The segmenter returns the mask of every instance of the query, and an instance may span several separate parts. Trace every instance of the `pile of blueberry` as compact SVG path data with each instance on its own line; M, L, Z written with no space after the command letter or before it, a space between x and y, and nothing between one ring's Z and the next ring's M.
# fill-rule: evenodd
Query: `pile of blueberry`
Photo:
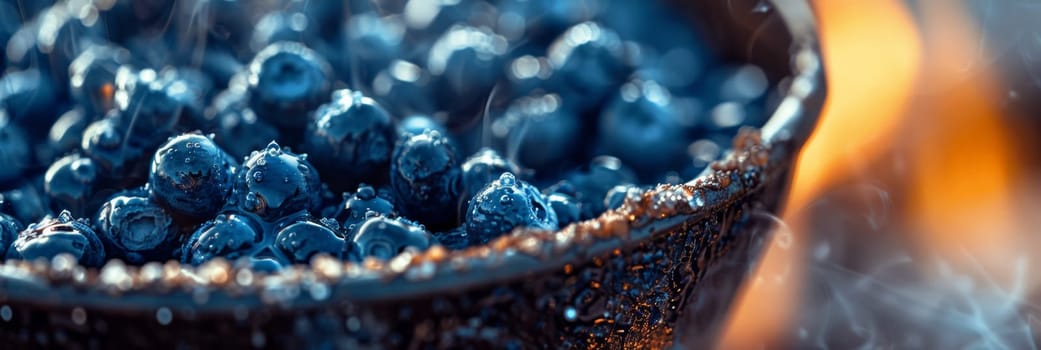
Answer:
M678 183L694 177L721 154L740 126L763 123L768 80L758 67L720 63L688 23L664 5L640 0L411 0L291 1L267 7L267 2L187 0L70 0L61 2L0 0L0 70L0 258L33 260L69 253L85 266L99 266L114 258L130 264L172 260L195 265L220 257L271 272L325 253L347 260L388 259L407 249L422 250L437 244L455 250L486 243L519 227L554 230L620 206L627 194L658 183Z

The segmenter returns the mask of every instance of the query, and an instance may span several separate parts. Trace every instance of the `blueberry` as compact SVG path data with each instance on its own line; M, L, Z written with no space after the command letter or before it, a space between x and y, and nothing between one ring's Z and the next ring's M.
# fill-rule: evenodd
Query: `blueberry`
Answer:
M620 208L624 203L627 197L638 198L642 191L640 187L633 185L618 185L613 187L608 191L603 200L604 205L607 210L612 210Z
M271 44L282 41L289 41L303 43L312 38L314 28L307 22L311 21L303 13L295 12L274 11L265 15L258 20L255 25L250 43L250 47L255 51L259 51Z
M0 79L0 106L7 111L8 117L32 130L45 130L57 117L58 104L55 103L58 98L58 91L55 83L49 79L44 79L44 73L37 69L33 68L20 71L7 71Z
M68 210L73 216L82 217L94 214L94 211L101 202L95 195L100 184L99 171L91 159L74 153L61 158L52 163L45 175L45 189L54 210Z
M348 53L342 57L340 65L347 67L348 71L341 72L340 77L346 81L371 81L379 71L386 67L392 61L402 56L402 45L405 32L405 27L399 18L390 16L386 17L381 17L374 13L360 13L351 17L344 26Z
M401 120L398 124L398 130L399 134L404 134L404 137L421 134L429 130L437 131L443 135L447 135L447 130L439 123L430 117L425 115L411 115Z
M250 269L263 272L272 273L280 271L284 265L274 259L269 257L259 258L252 258L252 257L248 259Z
M92 45L73 60L69 67L69 85L70 93L76 103L84 109L88 115L103 115L108 111L115 108L114 96L116 91L115 79L119 67L130 63L130 55L128 51L122 48L110 45Z
M263 230L249 218L243 215L226 213L218 215L215 219L204 223L189 237L182 247L181 256L181 262L194 265L198 265L218 257L222 257L229 260L235 260L241 257L251 256L260 246L263 239Z
M386 217L396 217L397 213L393 205L388 199L381 195L371 186L365 184L361 184L353 195L346 196L340 213L337 218L342 221L342 226L350 232L354 232L367 218L373 215L378 215Z
M104 26L90 20L78 13L79 7L60 3L48 8L35 19L33 24L25 26L31 30L28 42L8 46L7 55L22 68L37 67L43 71L49 73L49 79L54 83L60 83L58 91L65 92L65 83L69 76L69 65L75 57L92 44L102 42L106 36Z
M584 22L570 28L555 41L548 49L548 58L564 88L565 97L583 109L597 105L623 82L628 74L628 60L625 48L617 33L594 22Z
M604 198L613 187L617 185L634 183L636 179L635 174L617 158L608 156L600 156L595 158L588 164L584 165L567 175L567 183L574 187L574 198L580 202L583 220L590 219L599 215L607 209L604 204ZM551 189L551 193L557 189Z
M431 236L424 228L406 220L377 216L367 219L357 230L357 234L344 245L345 257L355 260L361 260L367 257L371 257L383 260L389 260L410 247L419 250L423 250L429 247L431 243Z
M8 215L0 213L0 259L4 258L6 252L13 242L15 241L19 234L23 229L22 224L12 217Z
M395 116L403 116L416 113L429 114L436 112L436 108L434 102L430 100L429 84L431 79L428 73L421 67L409 62L401 60L395 60L389 64L387 68L379 72L372 81L373 96L392 111Z
M79 108L75 108L66 112L59 117L50 128L48 135L48 147L52 155L59 155L68 153L79 149L84 131L93 118L86 115L84 110Z
M460 203L460 171L455 150L448 139L436 131L428 131L421 134L411 136L398 143L393 154L391 166L390 182L402 214L419 221L431 227L440 228L453 227L458 220L458 211L457 207Z
M546 196L546 199L549 205L557 217L559 226L562 227L582 220L581 212L580 203L569 194L553 192Z
M678 168L684 158L686 148L689 143L688 130L677 110L673 108L670 92L656 82L636 80L625 84L621 89L620 94L602 111L598 135L598 146L601 151L615 156L638 170L642 178L649 179L668 170Z
M491 183L473 197L468 206L466 220L466 230L471 245L484 244L499 236L505 234L518 227L524 227L533 229L554 230L558 228L558 219L552 208L539 191L533 186L516 178L513 173L503 173L497 180Z
M116 105L119 111L117 120L121 128L128 131L133 136L128 139L133 147L138 147L149 152L153 151L158 145L177 132L196 128L202 119L202 106L204 95L191 81L184 79L175 71L165 71L161 74L151 69L136 71L125 66L119 69L116 78L117 90L115 96Z
M277 126L302 131L309 121L309 114L326 100L330 94L332 85L331 78L331 69L328 62L303 44L292 42L278 42L268 46L256 54L248 68L248 85L250 96L250 104L253 110L260 118Z
M40 222L30 225L20 233L7 251L6 257L10 259L33 260L43 258L49 260L60 254L70 254L82 265L90 267L97 267L104 263L105 251L101 242L88 222L82 219L75 219L68 211L63 211L58 217L45 219Z
M110 257L120 258L131 264L139 264L150 261L165 261L175 256L180 231L170 215L151 198L140 196L116 196L103 204L96 217L96 227Z
M306 210L317 210L319 205L321 186L318 173L306 159L306 155L298 155L272 141L268 146L251 154L237 173L230 203L247 212L257 214L262 220L273 221L284 216Z
M464 196L471 197L476 194L490 183L500 178L503 173L507 173L520 174L520 168L515 164L505 159L497 152L489 148L483 148L466 160L461 167L461 173Z
M279 130L265 121L258 119L256 115L248 105L248 97L245 90L233 86L214 97L212 104L206 111L206 117L213 126L214 134L214 141L233 156L240 159L246 157L252 151L262 148L272 141L279 139Z
M157 202L177 214L197 219L212 217L225 203L233 184L233 169L236 164L229 164L230 157L208 137L196 133L180 135L170 139L157 150L152 161L148 181Z
M455 26L439 38L430 49L426 66L434 78L435 85L434 92L436 99L442 103L441 108L449 111L451 115L447 123L449 130L464 125L474 120L496 83L503 73L502 67L508 47L506 39L486 29L462 26Z
M314 220L306 219L302 220L294 220L279 229L274 242L275 249L287 257L291 264L307 264L316 254L323 253L338 257L343 250L344 240L336 234L334 230Z
M34 222L40 220L46 216L51 214L48 205L46 195L43 189L31 182L25 182L16 188L0 193L0 212L9 214L21 222Z
M0 109L0 166L0 183L10 182L19 179L23 173L30 165L31 160L30 158L31 154L28 140L23 130L12 121L8 117L4 110Z
M333 94L332 101L318 109L314 119L309 125L304 146L306 151L313 155L312 160L321 173L329 175L325 180L333 190L340 191L353 188L364 180L383 182L376 174L386 174L389 169L390 158L396 139L397 134L390 115L379 104L357 91L339 90Z
M85 155L91 158L103 176L110 179L121 179L123 183L135 183L146 178L147 174L146 162L141 161L144 154L143 150L131 144L131 137L127 131L120 126L116 117L110 115L89 124L84 131L81 143L81 148ZM142 142L133 142L139 144Z
M547 94L522 98L514 102L501 116L493 121L491 131L507 154L515 154L520 165L524 167L551 174L556 174L575 162L584 152L583 131L580 118L567 107L559 95Z

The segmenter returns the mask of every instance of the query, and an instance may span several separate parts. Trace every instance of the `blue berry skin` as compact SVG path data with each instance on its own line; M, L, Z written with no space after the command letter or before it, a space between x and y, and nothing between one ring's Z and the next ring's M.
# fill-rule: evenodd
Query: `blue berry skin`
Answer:
M247 156L254 150L261 149L272 141L280 139L279 129L258 118L254 112L248 105L248 97L244 88L239 88L234 85L216 96L211 105L206 111L206 117L214 133L214 141L236 159L241 159Z
M196 86L175 71L165 71L161 73L148 69L137 71L125 66L119 69L116 76L117 90L115 96L116 105L119 112L117 120L121 129L126 130L130 133L129 144L149 152L153 151L158 145L177 132L196 128L201 121L204 96Z
M443 135L447 135L447 130L439 123L427 115L411 115L401 120L398 124L398 131L401 137L408 137L421 134L429 130L436 131Z
M431 245L431 235L422 227L402 218L389 218L381 216L375 216L368 219L357 229L357 233L344 246L344 257L351 260L360 261L367 257L371 257L383 260L388 260L396 256L409 247L419 250L426 250Z
M389 109L396 116L406 116L412 114L424 114L428 115L436 112L436 107L430 96L430 88L431 78L424 68L404 60L395 60L389 64L387 68L377 73L371 84L374 98Z
M269 273L274 273L282 270L283 266L282 264L274 259L270 258L252 258L252 257L248 259L250 270L257 271Z
M533 229L554 230L558 229L558 219L552 208L537 188L523 181L519 180L511 173L503 173L500 177L474 196L469 205L466 218L466 231L471 245L484 244L495 238L508 233L519 226Z
M281 147L274 140L262 150L253 152L245 161L236 176L234 187L229 204L247 212L258 215L262 220L272 222L284 216L306 210L318 210L320 203L321 184L318 173L306 159L306 155L299 155Z
M30 147L27 137L22 129L6 116L8 115L0 108L0 166L0 184L11 182L19 179L25 170L30 167L31 157Z
M435 229L454 227L458 221L458 207L460 203L460 171L455 150L448 139L436 131L428 131L422 134L409 137L398 144L392 157L390 183L398 204L398 208L402 214Z
M448 128L453 129L470 123L478 116L494 86L503 74L502 67L508 47L506 39L486 29L463 26L455 26L441 36L432 46L427 57L427 68L434 78L435 86L433 90L436 100L442 103L441 108L450 112L450 116L446 122Z
M48 134L48 148L52 156L66 154L79 149L83 133L89 123L93 121L93 117L88 117L83 109L75 108L68 111L58 118L51 127Z
M499 153L492 149L488 148L483 148L466 160L461 167L462 173L462 177L463 193L465 198L471 197L483 189L490 183L498 179L504 173L520 174L520 168L514 163L503 158Z
M100 181L99 171L91 159L74 153L61 158L52 163L45 175L44 187L54 210L68 210L73 216L82 217L94 214L100 200L94 196Z
M57 116L56 110L59 106L54 102L59 97L56 83L45 77L46 72L33 68L19 71L7 71L0 79L0 108L7 110L8 117L31 130L44 130L51 125Z
M207 261L220 257L230 260L251 256L260 246L263 240L263 231L251 218L238 214L226 213L218 215L214 220L208 221L199 226L183 245L181 253L181 262L197 266Z
M274 244L275 249L280 252L293 264L308 264L313 257L321 253L328 254L335 257L339 257L343 249L344 239L338 236L333 229L311 219L293 220L278 229Z
M230 157L208 137L194 133L180 135L170 139L157 150L151 164L148 183L157 202L177 214L196 219L211 218L225 203L232 189L234 176L233 169L237 164L229 164Z
M572 223L578 222L582 220L580 203L570 195L563 193L554 192L546 196L546 199L553 211L557 217L559 226L564 227Z
M139 180L147 178L147 164L141 161L144 153L140 148L133 145L126 130L121 127L117 117L110 115L89 124L84 131L81 143L81 148L84 153L93 160L103 177L110 179L119 179L124 183L135 183Z
M12 217L8 215L0 213L0 259L4 259L8 249L18 236L23 229L22 224Z
M396 217L397 213L392 202L379 193L371 186L365 184L361 184L353 195L345 196L345 200L342 207L342 211L337 218L342 222L342 226L349 232L355 232L366 219L374 215L379 215L385 217Z
M103 115L115 107L114 97L116 88L115 83L116 73L120 67L130 63L130 53L125 49L111 45L92 45L73 60L69 67L69 85L70 93L74 101L90 115Z
M165 261L176 257L180 232L171 215L150 198L142 196L115 196L101 206L95 222L99 235L104 243L110 258L119 258L131 264L140 264L151 261Z
M622 41L615 32L594 22L584 22L570 28L549 47L547 55L564 90L565 98L581 109L591 108L597 105L614 91L618 85L622 84L629 72L627 53Z
M380 183L384 182L381 175L388 172L390 159L397 137L397 133L391 117L384 108L370 98L364 96L360 91L338 90L333 95L332 101L318 109L313 120L309 125L303 149L313 155L311 159L320 172L327 175L325 180L333 190L340 191L354 188L364 180Z
M345 55L341 55L341 65L349 69L339 75L343 81L371 81L379 71L383 69L394 60L403 56L402 45L405 33L405 26L398 17L381 17L373 12L355 14L348 21L345 30L346 48L349 52Z
M516 100L502 116L493 121L491 130L505 154L516 154L518 164L526 168L535 169L537 173L556 174L576 163L586 151L584 146L582 124L579 116L566 107L562 98L555 94L546 94L526 97Z
M624 203L627 197L637 198L642 192L640 187L633 185L618 185L611 188L605 196L604 201L604 205L607 210L612 210L620 208Z
M46 216L52 214L48 208L47 198L43 189L31 182L25 182L16 188L0 193L0 212L6 213L12 216L20 222L35 222L42 219Z
M637 179L633 171L626 166L618 158L607 156L600 156L595 158L588 164L584 165L572 172L566 177L567 181L574 189L574 198L579 201L582 212L582 220L591 219L601 214L607 209L604 203L604 198L613 187L617 185L634 183ZM551 192L556 190L551 188Z
M654 81L636 81L626 83L618 94L601 113L598 134L598 147L600 151L617 157L626 164L634 167L642 178L649 179L670 169L678 168L685 158L687 145L691 142L688 135L689 128L681 120L680 114L673 106L671 95L669 91Z
M293 42L276 42L259 51L249 65L247 79L251 107L260 118L276 126L300 131L304 130L308 123L310 113L327 100L332 88L330 64L312 50L302 44Z
M101 242L88 222L82 219L75 219L68 211L64 211L55 218L50 218L30 225L18 235L17 239L12 243L6 254L6 259L36 260L42 258L49 260L60 254L66 253L72 255L82 265L89 267L99 267L105 262L105 251Z

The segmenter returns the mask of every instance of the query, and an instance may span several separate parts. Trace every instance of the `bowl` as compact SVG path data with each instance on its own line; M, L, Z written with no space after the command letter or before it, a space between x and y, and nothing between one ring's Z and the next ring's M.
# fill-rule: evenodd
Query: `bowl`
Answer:
M345 263L328 257L268 275L218 260L198 267L151 263L138 267L112 262L99 269L85 269L64 256L50 261L6 261L0 268L0 342L17 347L183 348L187 347L398 348L663 348L678 344L693 348L711 347L737 290L760 254L789 188L792 168L799 151L813 129L825 98L826 86L812 12L805 0L676 1L671 4L696 22L727 61L758 64L782 96L762 129L745 129L734 139L734 149L696 178L682 185L660 185L639 195L629 195L621 208L554 232L518 230L487 245L454 252L436 248L420 253L406 253L386 262Z

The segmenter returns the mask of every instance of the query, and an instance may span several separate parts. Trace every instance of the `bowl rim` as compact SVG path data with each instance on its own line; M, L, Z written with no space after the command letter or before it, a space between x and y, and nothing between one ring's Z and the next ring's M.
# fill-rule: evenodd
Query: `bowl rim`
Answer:
M242 268L220 259L195 267L173 262L128 266L117 260L110 261L102 268L85 268L63 255L51 261L5 261L0 267L0 301L49 305L69 305L130 311L163 308L188 309L196 313L218 312L275 305L298 308L321 307L331 301L351 300L356 302L409 299L501 283L560 268L572 262L633 246L664 230L707 215L730 201L716 199L748 195L748 188L729 186L730 179L750 174L761 176L763 168L785 166L774 162L792 162L816 124L827 90L814 16L807 0L768 0L792 35L791 86L760 131L744 131L737 137L734 150L693 179L683 185L660 185L626 201L622 208L609 211L598 217L553 231L520 229L484 245L453 251L437 246L424 252L406 252L386 262L370 259L359 264L328 257L318 257L309 265L297 265L269 274ZM664 199L675 201L682 209L656 207L654 203Z

